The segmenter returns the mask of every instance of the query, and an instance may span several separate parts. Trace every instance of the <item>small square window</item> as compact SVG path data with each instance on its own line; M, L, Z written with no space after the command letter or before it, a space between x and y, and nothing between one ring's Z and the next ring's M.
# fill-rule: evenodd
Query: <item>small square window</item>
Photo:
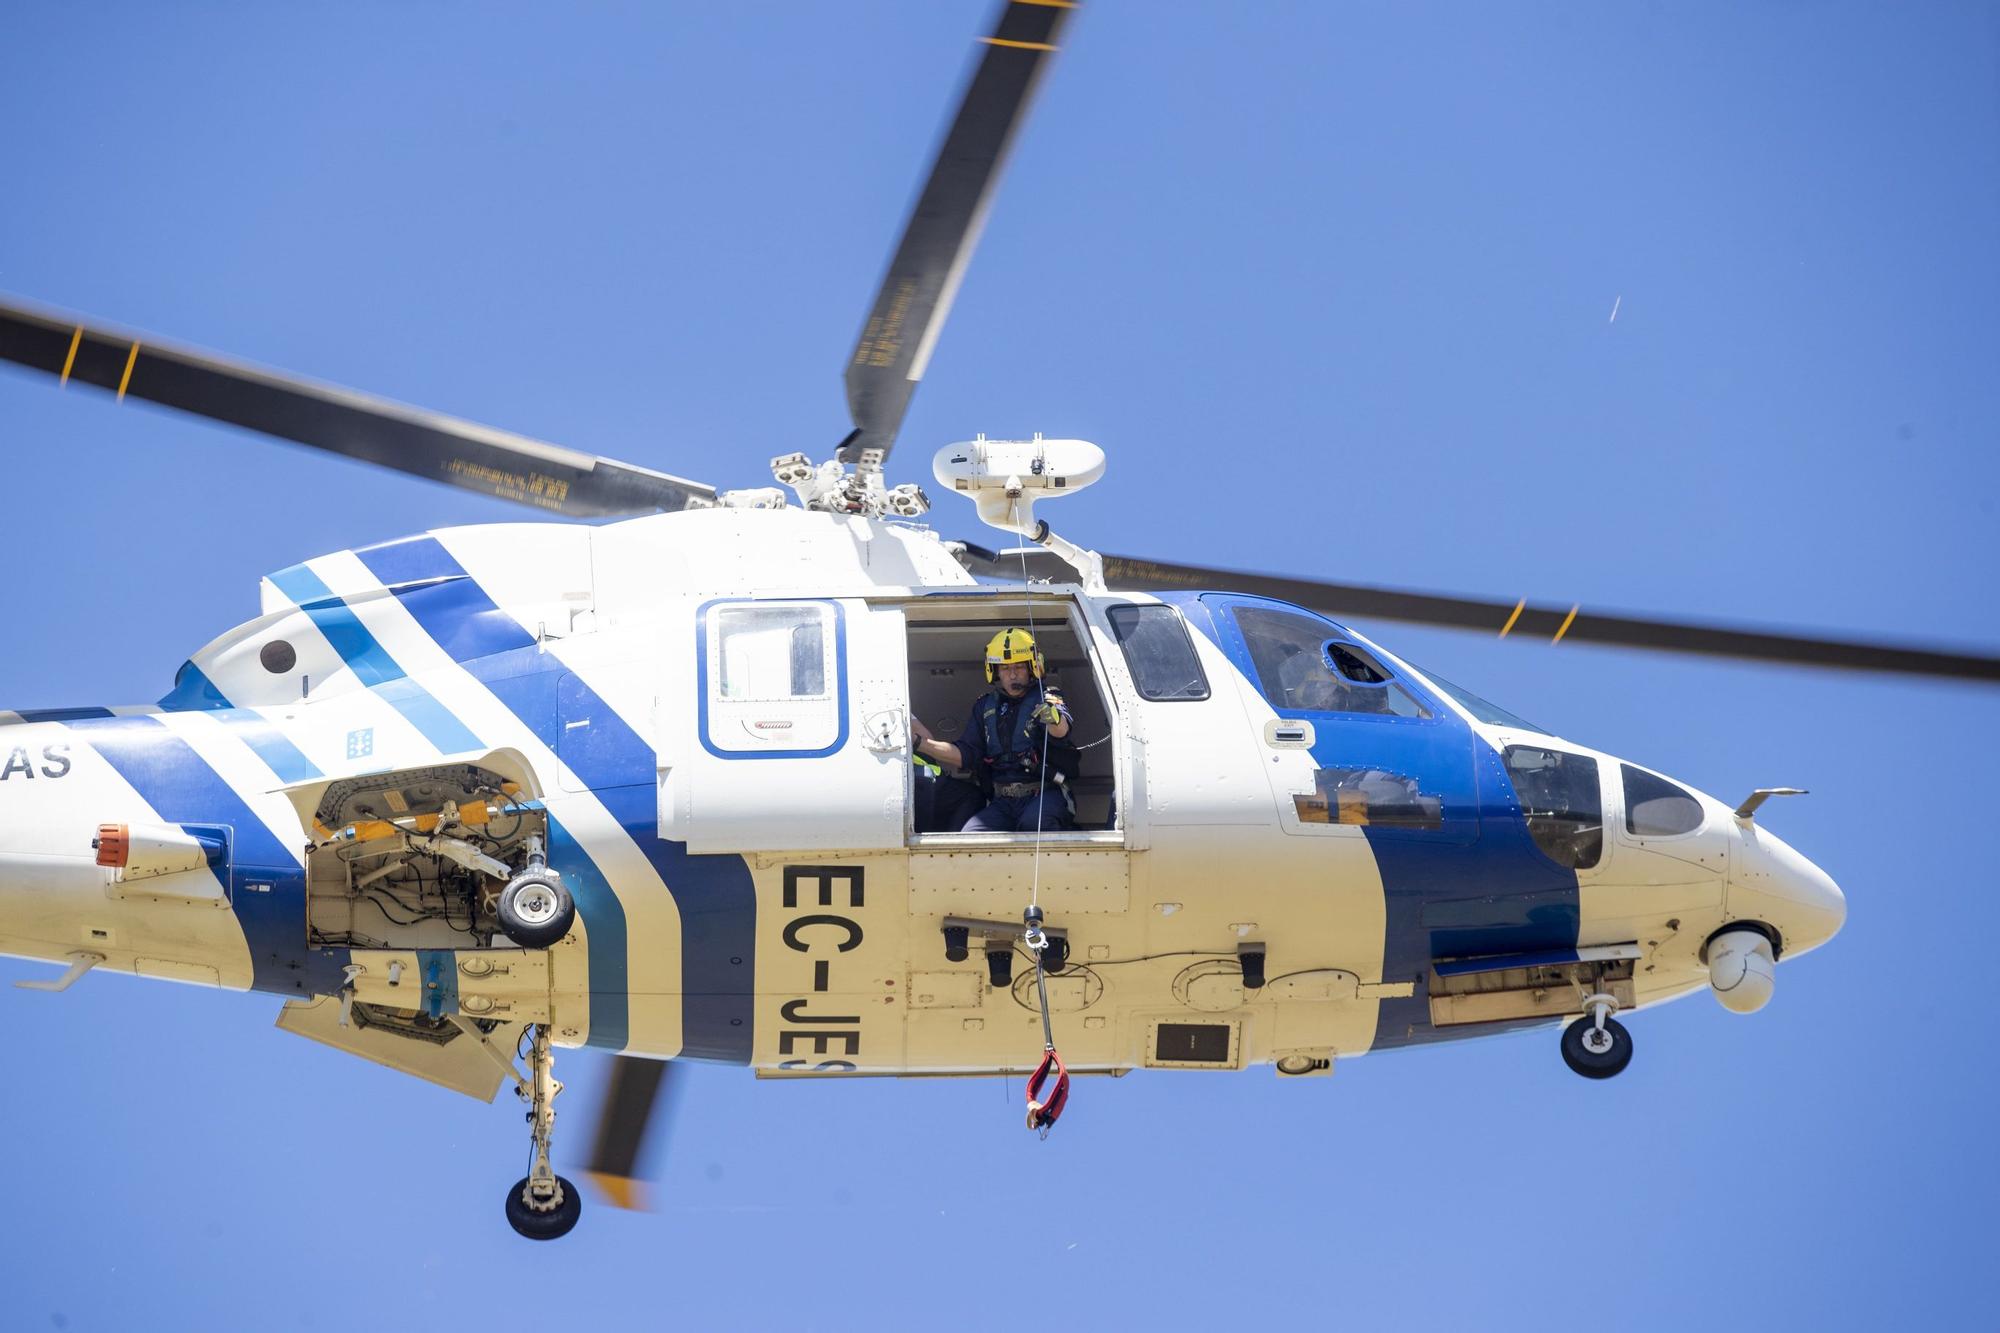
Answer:
M717 688L720 699L735 701L769 701L822 698L827 694L827 608L820 606L723 607L716 615Z

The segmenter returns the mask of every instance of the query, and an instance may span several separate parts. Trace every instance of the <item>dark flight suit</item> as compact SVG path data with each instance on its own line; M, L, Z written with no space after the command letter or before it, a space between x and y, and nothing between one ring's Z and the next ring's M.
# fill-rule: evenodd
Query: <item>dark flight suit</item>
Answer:
M1045 726L1031 716L1043 703L1044 683L1036 680L1020 700L1011 699L996 687L976 701L965 729L956 743L965 766L980 778L989 802L964 825L963 832L1019 832L1068 828L1072 822L1068 802L1055 774L1076 772L1076 747L1066 738L1047 737ZM1048 772L1044 781L1042 770L1045 737Z

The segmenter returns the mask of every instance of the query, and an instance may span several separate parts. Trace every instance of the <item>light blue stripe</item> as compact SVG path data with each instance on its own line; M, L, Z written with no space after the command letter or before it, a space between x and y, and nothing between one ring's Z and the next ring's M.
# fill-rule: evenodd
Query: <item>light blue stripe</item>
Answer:
M410 679L405 678L379 688L375 692L394 707L444 753L457 753L481 748L481 741L434 696Z
M281 782L289 784L322 776L321 772L272 724L256 712L235 707L190 659L177 674L175 690L159 702L164 711L206 711L229 727L266 765Z
M442 753L457 753L480 748L480 740L431 694L409 676L352 611L318 576L305 566L295 566L271 576L272 582L304 610L332 647L355 672L358 678L399 712Z
M302 564L271 576L275 585L306 612L319 630L366 686L372 687L407 676L403 670L340 598L312 571Z
M225 708L212 714L238 736L271 770L282 783L291 784L323 776L321 771L307 759L300 749L263 716L249 709Z

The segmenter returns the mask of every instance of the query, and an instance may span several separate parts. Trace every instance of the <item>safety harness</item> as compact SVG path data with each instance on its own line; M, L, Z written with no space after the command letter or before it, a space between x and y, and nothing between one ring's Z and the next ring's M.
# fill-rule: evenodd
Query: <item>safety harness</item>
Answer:
M987 788L996 785L995 770L1003 767L1031 775L1036 772L1038 759L1066 779L1075 775L1067 771L1075 766L1075 749L1047 735L1046 725L1034 716L1046 699L1046 686L1038 683L1016 703L1003 737L1001 717L1002 701L998 691L990 691L981 702L980 717L984 746L981 777Z

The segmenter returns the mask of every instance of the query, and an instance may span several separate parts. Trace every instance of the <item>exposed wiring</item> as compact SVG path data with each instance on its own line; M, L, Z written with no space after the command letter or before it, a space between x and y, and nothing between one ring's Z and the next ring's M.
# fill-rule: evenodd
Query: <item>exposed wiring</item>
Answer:
M1120 959L1105 960L1077 958L1072 954L1067 963L1090 970L1107 967L1154 961L1167 958L1188 957L1233 958L1239 956L1233 952L1220 950L1180 950ZM1017 942L1013 951L1032 961L1033 953Z

